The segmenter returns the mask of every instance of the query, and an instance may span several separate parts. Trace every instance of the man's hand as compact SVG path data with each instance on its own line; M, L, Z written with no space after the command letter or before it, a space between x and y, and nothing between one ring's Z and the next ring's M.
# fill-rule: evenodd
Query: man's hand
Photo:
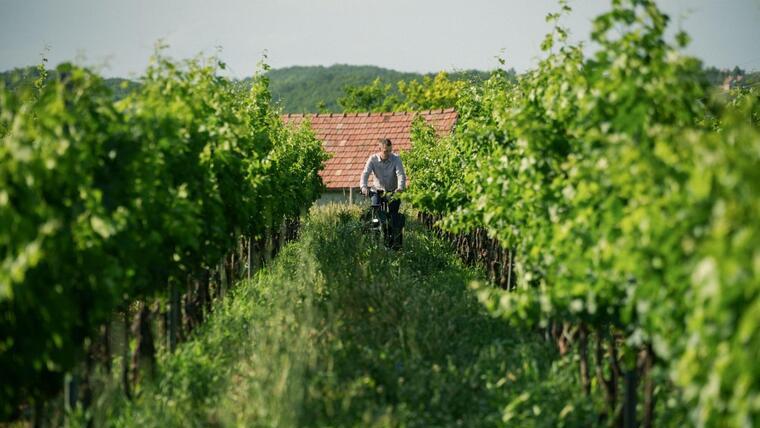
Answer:
M366 197L368 194L368 188L366 187L362 187L361 189L361 193Z

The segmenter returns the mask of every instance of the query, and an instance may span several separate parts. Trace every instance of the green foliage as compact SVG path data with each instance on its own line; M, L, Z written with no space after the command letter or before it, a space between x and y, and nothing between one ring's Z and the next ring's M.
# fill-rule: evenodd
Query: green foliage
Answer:
M116 104L102 79L86 70L68 65L58 67L54 78L32 90L0 91L0 122L9 124L0 149L0 366L3 371L0 417L12 415L20 401L38 400L59 390L63 375L81 356L84 341L121 306L166 290L168 282L185 283L187 276L214 265L244 236L260 236L287 217L296 217L318 197L324 187L318 174L327 156L310 130L286 128L272 107L267 78L257 78L250 91L216 74L221 64L214 60L191 60L181 64L168 60L158 52L138 88Z
M134 178L129 171L113 166L124 157L127 163L134 156L133 143L126 135L124 122L110 103L109 94L98 77L84 70L64 65L57 68L60 79L40 87L39 95L19 94L3 91L0 95L0 111L10 130L0 145L0 311L0 364L3 380L0 392L1 416L10 414L18 400L58 389L61 384L60 373L73 365L82 342L92 326L104 320L123 293L132 273L130 262L122 263L118 256L118 242L129 228L129 195L123 185Z
M678 378L698 424L709 426L751 426L759 423L760 377L752 361L757 358L758 321L755 315L758 293L757 237L760 226L748 213L757 211L760 191L757 187L758 98L756 90L740 90L727 99L712 101L702 65L677 51L686 38L678 36L679 48L665 41L666 18L651 1L614 1L612 11L595 19L591 38L599 47L591 58L585 58L580 47L566 45L566 31L557 26L541 45L548 55L535 70L524 74L513 87L497 86L479 111L466 110L454 136L437 142L431 133L417 132L405 160L413 182L405 196L421 210L446 215L442 225L452 231L466 231L480 226L516 252L519 283L514 293L480 287L481 299L492 312L514 322L542 325L555 320L586 324L602 335L611 330L625 338L624 353L652 344L660 365Z
M497 131L494 125L496 119L492 116L496 103L509 102L504 98L510 94L509 89L513 86L511 74L496 70L486 82L462 89L458 96L455 107L459 115L455 135L438 139L433 128L420 119L413 121L412 132L413 150L403 153L402 157L408 169L415 171L415 178L421 185L410 188L405 197L415 205L431 213L440 214L455 212L465 216L467 201L469 197L466 179L473 170L477 170L477 163L473 163L480 155L492 149L503 136L503 132Z
M697 148L696 164L691 179L709 217L704 226L702 239L693 256L697 263L690 277L693 289L686 322L690 333L686 348L678 364L678 381L685 386L686 395L698 404L698 419L707 426L754 426L760 419L760 373L757 362L760 357L760 317L760 254L757 243L760 239L760 224L757 215L760 204L760 179L758 167L760 163L760 134L757 120L747 121L753 113L755 118L760 105L760 93L756 90L735 108L726 112L721 133L694 133L689 136Z

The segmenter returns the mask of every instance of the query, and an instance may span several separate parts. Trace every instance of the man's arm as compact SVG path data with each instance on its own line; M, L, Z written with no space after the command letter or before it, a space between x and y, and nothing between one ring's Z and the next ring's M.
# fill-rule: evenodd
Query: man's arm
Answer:
M404 191L406 186L406 176L402 162L400 157L397 158L396 173L398 186L397 191Z
M360 182L360 187L362 191L368 187L368 183L367 185L369 174L374 171L373 170L372 156L370 156L367 161L365 165L364 169L361 175Z

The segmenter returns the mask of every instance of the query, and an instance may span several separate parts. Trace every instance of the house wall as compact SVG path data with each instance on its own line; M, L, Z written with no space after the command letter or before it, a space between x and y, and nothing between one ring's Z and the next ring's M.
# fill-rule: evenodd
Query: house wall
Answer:
M349 189L330 189L322 194L320 198L316 202L317 205L323 205L331 203L351 203L360 204L365 202L363 197L358 189L353 189L353 191L349 191Z

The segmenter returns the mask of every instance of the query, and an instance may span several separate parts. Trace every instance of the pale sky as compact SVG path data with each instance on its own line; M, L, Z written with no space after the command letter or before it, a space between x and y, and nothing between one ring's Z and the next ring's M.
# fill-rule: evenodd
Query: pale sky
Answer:
M0 0L0 70L39 63L40 53L49 45L48 57L52 65L68 60L95 67L106 76L135 77L143 72L157 40L162 39L170 45L169 54L176 58L186 58L201 53L211 54L221 45L221 57L230 67L232 75L241 78L252 74L265 51L273 68L295 65L369 64L404 71L427 72L462 69L492 69L497 65L496 56L507 58L507 66L522 71L533 66L540 54L539 43L550 28L543 18L559 8L554 0L211 0ZM760 70L760 0L660 0L660 7L672 17L672 28L685 29L694 40L687 52L700 58L708 65ZM574 13L563 21L577 40L587 40L592 17L609 8L609 0L573 0Z

